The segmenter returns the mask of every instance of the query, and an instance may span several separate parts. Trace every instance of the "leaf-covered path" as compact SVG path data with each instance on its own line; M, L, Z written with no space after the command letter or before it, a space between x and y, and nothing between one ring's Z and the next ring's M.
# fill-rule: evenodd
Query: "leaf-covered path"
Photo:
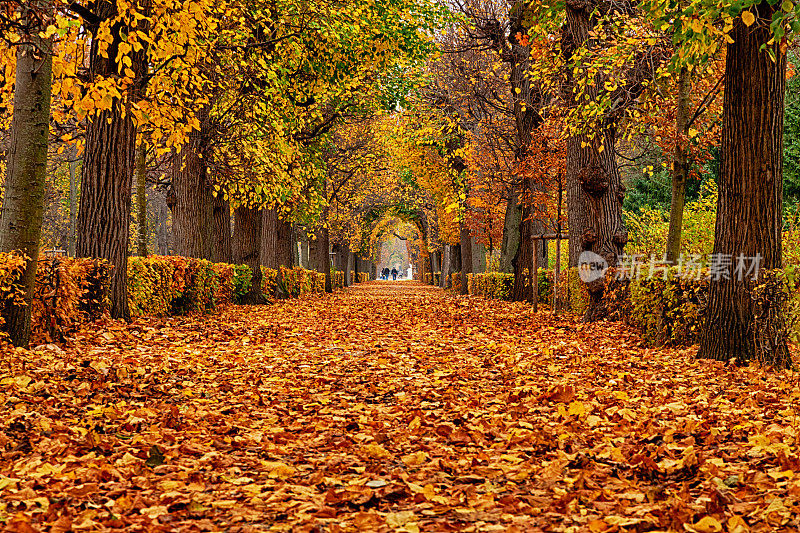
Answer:
M585 326L503 302L449 297L439 290L410 282L371 282L332 296L287 301L265 307L233 307L218 316L143 320L130 325L104 325L82 335L65 352L54 346L4 355L0 375L0 521L8 531L124 530L129 531L720 531L794 531L798 528L797 383L791 376L693 361L690 353L645 350L634 333L614 323Z

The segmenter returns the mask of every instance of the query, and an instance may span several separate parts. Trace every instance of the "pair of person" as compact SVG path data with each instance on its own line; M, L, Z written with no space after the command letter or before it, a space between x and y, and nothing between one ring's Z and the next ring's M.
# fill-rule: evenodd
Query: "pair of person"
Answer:
M391 269L391 270L387 267L382 270L381 275L381 279L386 280L388 280L389 276L390 275L391 275L393 280L397 279L398 272L396 268Z

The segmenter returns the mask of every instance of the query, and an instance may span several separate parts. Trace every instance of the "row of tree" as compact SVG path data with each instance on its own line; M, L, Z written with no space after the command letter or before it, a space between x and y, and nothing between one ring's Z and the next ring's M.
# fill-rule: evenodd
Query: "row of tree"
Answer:
M95 0L86 3L38 0L5 3L2 14L3 116L13 117L0 230L0 249L23 249L36 265L47 160L80 158L80 200L75 225L77 255L106 258L117 266L111 288L112 315L126 318L125 265L131 248L147 253L147 190L162 190L170 210L175 254L252 265L291 265L309 256L311 266L329 273L331 246L342 270L362 269L386 238L405 238L420 275L433 271L466 274L483 268L487 256L497 269L515 274L514 299L532 298L533 264L546 265L548 251L541 238L568 236L568 263L575 268L583 252L598 254L611 266L617 265L628 240L623 213L625 164L640 169L656 152L672 172L670 228L664 255L673 262L679 255L687 182L719 150L719 201L714 252L726 256L760 256L762 270L781 268L782 122L788 46L800 9L793 2L693 0L527 2L522 0L389 1L285 0L269 3L240 0ZM713 281L701 357L745 360L768 351L777 362L787 361L785 346L766 346L754 330L753 280L730 277ZM592 301L584 319L594 320L602 306L606 282L598 279L587 286ZM131 197L136 205L137 246L130 246ZM10 318L24 343L24 315ZM255 288L249 301L263 299Z

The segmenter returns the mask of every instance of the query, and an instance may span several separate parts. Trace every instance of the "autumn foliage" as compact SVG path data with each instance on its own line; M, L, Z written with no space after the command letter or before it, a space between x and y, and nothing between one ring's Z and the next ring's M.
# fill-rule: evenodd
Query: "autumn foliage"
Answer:
M374 282L332 295L281 302L269 307L229 307L213 318L197 315L167 319L141 318L129 325L109 324L80 331L72 345L8 352L0 377L0 485L3 491L0 514L8 531L126 530L167 531L215 530L254 531L267 524L277 531L588 531L677 531L700 532L790 531L797 528L795 508L799 498L796 424L797 380L753 367L738 368L693 359L693 351L645 349L636 333L620 324L580 325L569 319L534 313L518 304L478 298L447 298L440 290L418 284Z

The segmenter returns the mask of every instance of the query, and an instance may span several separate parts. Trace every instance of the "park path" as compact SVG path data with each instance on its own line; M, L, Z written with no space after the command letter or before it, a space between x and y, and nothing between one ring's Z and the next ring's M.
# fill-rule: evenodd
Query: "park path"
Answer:
M105 323L80 335L69 347L44 346L33 352L8 353L0 374L0 523L9 531L123 530L128 531L711 531L747 531L796 530L800 484L797 480L796 382L755 369L731 369L715 363L696 363L689 352L644 349L635 333L617 324L582 325L532 312L524 305L455 296L414 282L370 282L332 295L285 301L262 307L231 307L214 316L140 320L131 324Z

